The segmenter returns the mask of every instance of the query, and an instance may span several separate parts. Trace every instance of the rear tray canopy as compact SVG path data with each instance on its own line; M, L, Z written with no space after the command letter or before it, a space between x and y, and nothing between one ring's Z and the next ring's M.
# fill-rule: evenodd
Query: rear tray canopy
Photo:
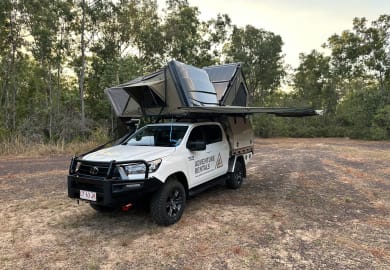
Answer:
M241 64L237 63L199 68L173 60L169 62L161 69L146 76L139 77L126 83L106 89L105 91L110 100L116 115L120 118L137 118L145 116L168 117L175 117L203 115L219 115L223 114L238 115L244 115L256 113L266 113L275 114L281 116L304 116L317 114L314 110L308 109L280 108L270 108L248 107L248 91Z

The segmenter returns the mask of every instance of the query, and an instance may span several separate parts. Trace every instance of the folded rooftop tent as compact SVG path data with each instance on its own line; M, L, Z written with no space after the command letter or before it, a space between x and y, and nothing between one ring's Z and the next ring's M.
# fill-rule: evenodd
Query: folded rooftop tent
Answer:
M243 106L247 106L247 100L248 92L242 72L240 64L233 64L208 67L202 69L195 67L176 61L171 61L160 70L146 76L140 77L126 83L107 89L106 90L112 104L115 112L118 117L160 116L169 115L182 115L188 113L178 108L187 107L220 106L230 105Z
M171 117L183 117L190 116L219 114L242 115L257 113L264 113L273 114L281 116L305 116L318 114L311 109L247 107L248 103L248 91L241 65L236 63L202 68L199 68L176 61L170 61L161 69L149 75L140 77L128 82L105 90L109 97L116 115L120 118L138 118L144 116Z

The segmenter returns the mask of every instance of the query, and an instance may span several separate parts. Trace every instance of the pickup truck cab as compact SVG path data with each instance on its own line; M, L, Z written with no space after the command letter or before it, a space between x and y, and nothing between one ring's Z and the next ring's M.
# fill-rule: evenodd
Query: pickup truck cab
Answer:
M236 189L240 187L246 174L246 165L253 154L253 134L248 119L231 117L225 121L219 122L200 122L196 123L182 122L151 124L145 126L117 145L103 149L78 157L73 158L70 166L68 178L68 196L75 199L88 201L93 209L100 211L108 211L121 206L133 204L141 199L150 198L150 210L153 220L160 225L169 225L178 221L182 215L188 197L217 183L224 182L231 188Z

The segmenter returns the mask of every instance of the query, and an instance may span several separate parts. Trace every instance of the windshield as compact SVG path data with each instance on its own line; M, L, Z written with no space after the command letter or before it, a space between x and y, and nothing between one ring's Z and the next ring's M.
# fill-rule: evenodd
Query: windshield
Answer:
M147 126L139 130L132 135L124 144L129 145L146 146L150 146L173 147L178 146L181 142L188 128L188 126L163 125L165 126Z

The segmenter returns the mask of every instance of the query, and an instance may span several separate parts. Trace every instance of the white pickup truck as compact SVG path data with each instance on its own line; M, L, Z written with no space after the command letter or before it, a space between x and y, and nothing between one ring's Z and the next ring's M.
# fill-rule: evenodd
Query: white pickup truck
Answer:
M245 117L224 117L223 120L210 122L202 121L175 122L152 124L145 126L115 146L95 151L82 156L73 158L70 166L68 178L68 194L71 198L88 201L93 209L100 211L108 211L122 206L128 206L142 199L149 198L151 216L157 224L166 226L175 223L181 218L188 197L218 183L225 182L228 187L235 189L240 187L246 174L246 167L247 163L253 155L253 133L249 120Z
M248 107L248 91L241 65L237 63L200 68L172 60L159 70L105 90L111 102L112 107L117 117L124 123L140 118L147 117L156 121L171 119L169 123L152 124L144 127L112 147L94 151L72 159L68 179L68 195L72 198L89 201L91 207L99 211L108 211L121 206L126 209L139 200L150 199L150 207L151 215L155 222L161 225L169 225L178 221L182 214L188 197L217 183L224 182L231 188L236 189L240 187L245 176L247 163L253 155L253 132L247 116L259 113L285 117L298 117L318 115L320 113L311 108L288 108Z

